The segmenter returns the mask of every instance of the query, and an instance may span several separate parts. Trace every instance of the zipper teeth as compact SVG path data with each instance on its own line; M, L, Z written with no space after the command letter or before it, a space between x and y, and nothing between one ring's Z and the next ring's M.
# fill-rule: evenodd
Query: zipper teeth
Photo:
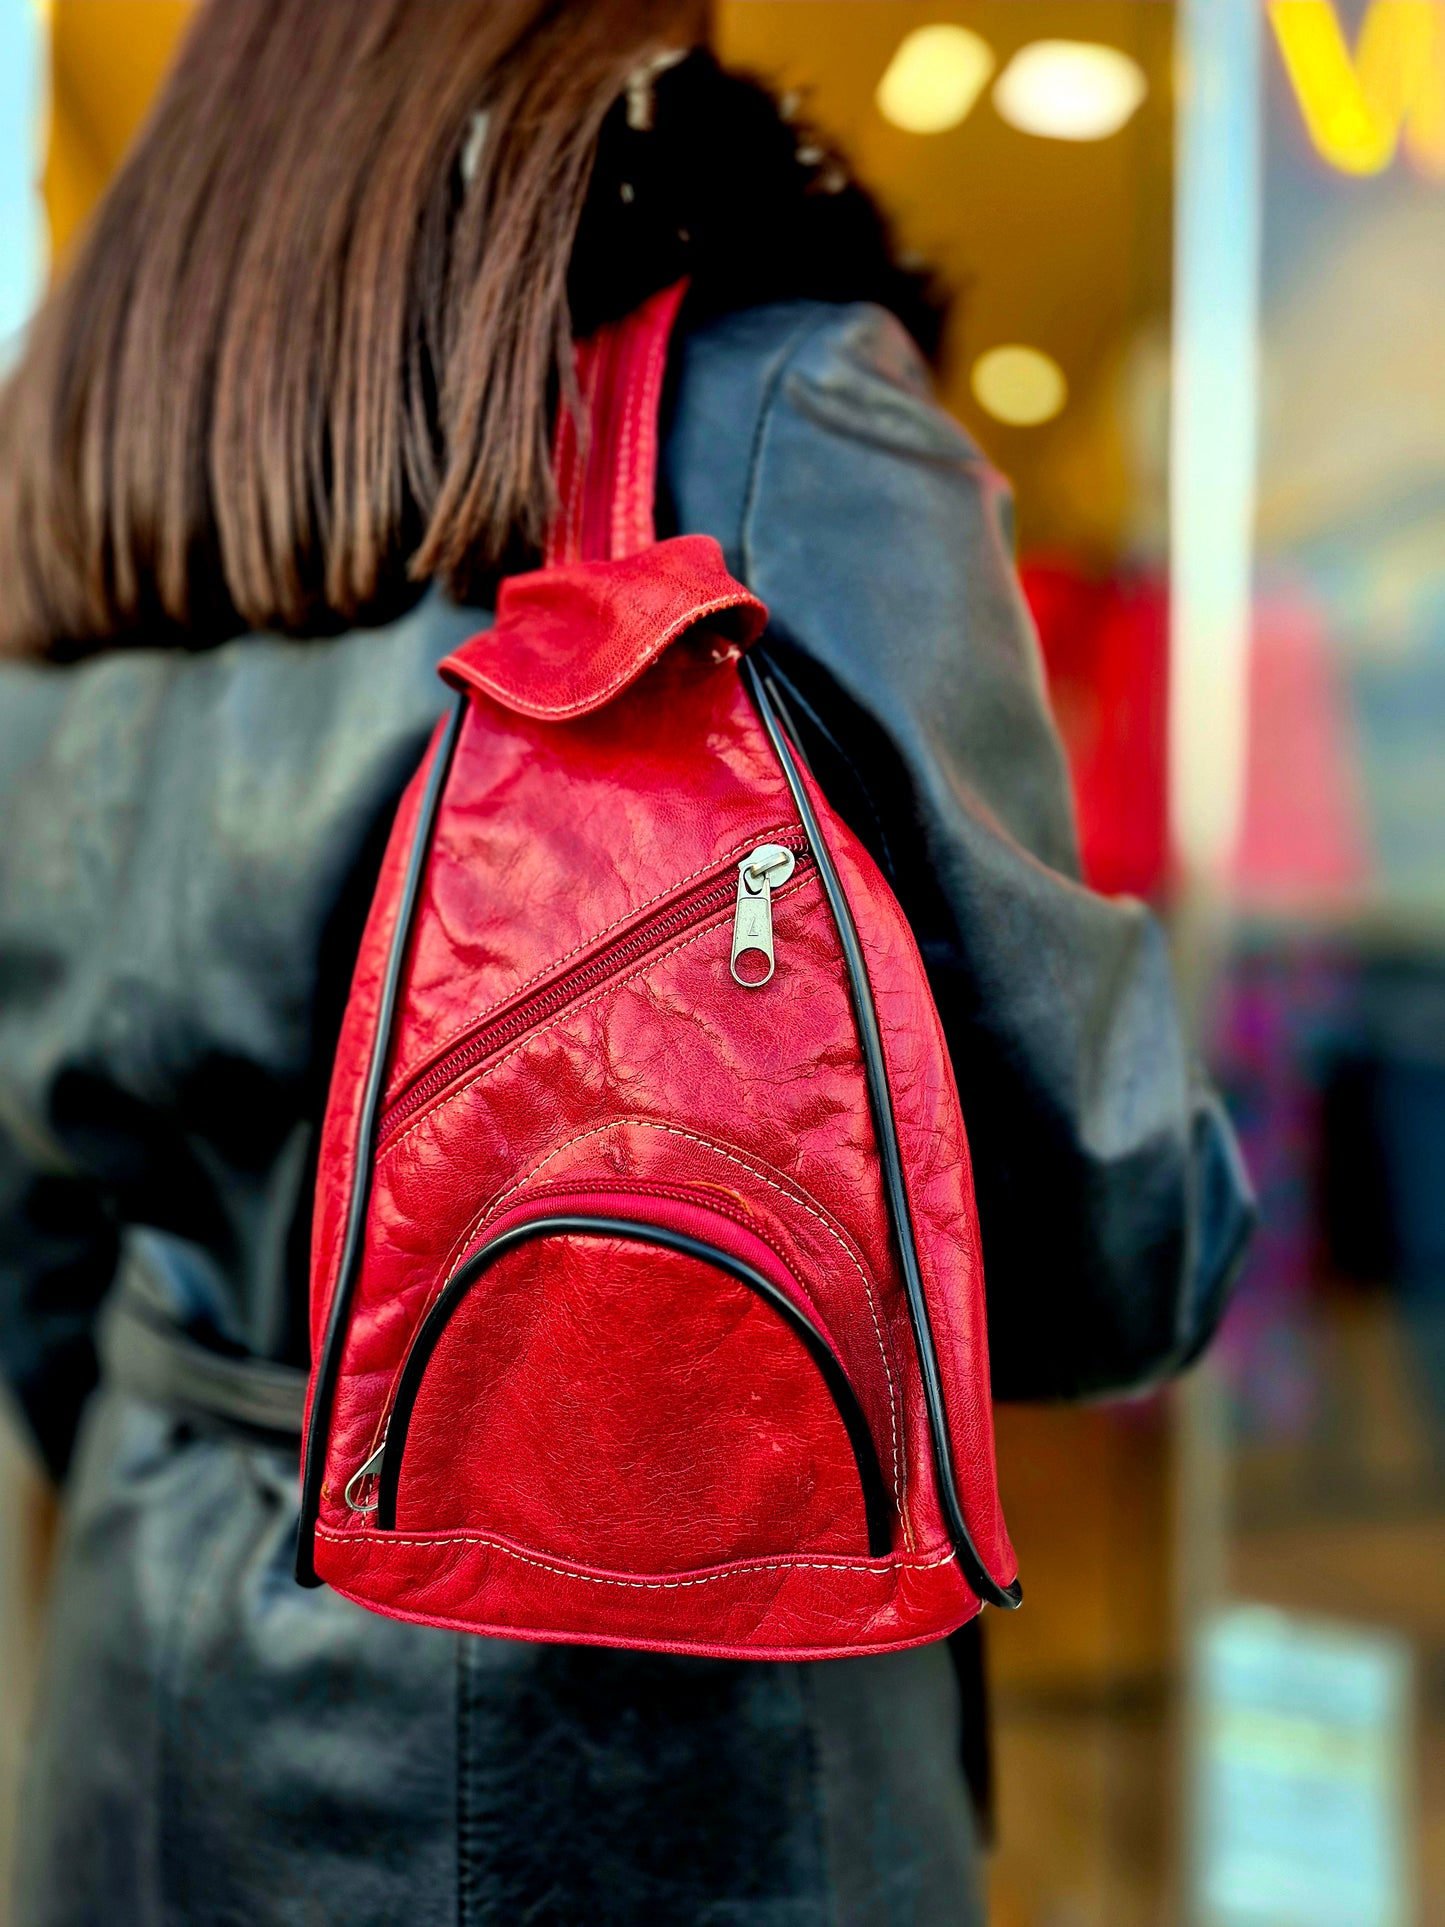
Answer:
M735 863L722 875L651 918L453 1047L421 1079L407 1087L385 1111L376 1130L379 1150L407 1119L452 1083L472 1063L479 1062L665 941L671 934L728 905L736 898ZM800 871L810 859L806 839L794 837L759 838L793 850Z

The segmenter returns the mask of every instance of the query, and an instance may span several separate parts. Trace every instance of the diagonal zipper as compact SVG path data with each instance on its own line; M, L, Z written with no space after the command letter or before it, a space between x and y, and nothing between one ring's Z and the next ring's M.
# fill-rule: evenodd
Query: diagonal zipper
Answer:
M415 1114L464 1074L667 942L711 915L738 904L745 888L750 902L756 898L757 859L776 851L792 858L787 875L803 870L811 860L806 839L800 832L792 831L759 842L758 848L610 942L604 944L576 966L533 993L502 1009L492 1020L468 1034L401 1091L383 1113L376 1132L379 1153ZM752 983L739 976L736 981L747 989L758 988L765 979ZM769 884L764 879L761 892L766 899ZM740 872L747 872L747 883L740 883Z

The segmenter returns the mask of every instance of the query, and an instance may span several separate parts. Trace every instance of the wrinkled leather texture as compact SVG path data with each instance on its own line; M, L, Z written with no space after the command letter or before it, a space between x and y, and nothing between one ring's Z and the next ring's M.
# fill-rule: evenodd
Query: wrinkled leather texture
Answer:
M706 619L714 633L751 643L765 626L766 610L726 572L719 546L708 536L680 536L601 572L583 563L536 571L502 582L494 625L445 660L440 671L453 686L472 689L521 714L561 722L593 711L620 694L688 630Z
M1079 888L1064 766L1044 711L1035 646L1012 574L1007 494L971 444L926 398L920 365L895 324L876 310L798 303L727 317L681 342L665 462L667 527L713 534L732 573L769 604L814 766L903 904L928 966L968 1119L985 1254L994 1388L1014 1397L1074 1393L1155 1378L1206 1340L1250 1214L1228 1125L1182 1048L1162 938L1148 913ZM43 1453L61 1472L96 1373L92 1328L123 1242L144 1241L169 1314L201 1340L304 1363L309 1144L388 821L447 697L434 669L479 623L433 596L391 629L298 646L257 637L200 656L137 650L61 670L0 667L0 1359ZM234 1452L182 1444L139 1412L152 1442L119 1491L103 1451L87 1456L73 1500L90 1524L61 1578L56 1610L75 1631L57 1645L45 1729L57 1735L24 1836L35 1859L75 1880L94 1869L112 1919L150 1918L138 1896L170 1892L96 1844L154 1822L154 1785L128 1766L161 1679L196 1707L212 1651L249 1655L205 1745L235 1766L224 1792L235 1867L262 1865L303 1771L318 1800L357 1785L399 1866L413 1822L408 1761L443 1756L455 1721L387 1747L366 1714L374 1689L346 1628L365 1628L412 1705L444 1692L457 1664L451 1640L372 1617L288 1577L295 1499L267 1530L262 1602L285 1595L287 1613L230 1626L231 1588L186 1588L236 1524ZM488 1903L520 1916L558 1879L578 1918L606 1919L605 1890L586 1885L586 1849L665 1917L674 1893L603 1785L632 1786L679 1866L692 1860L700 1830L679 1809L691 1744L720 1766L705 1798L711 1843L741 1842L733 1917L810 1922L830 1917L833 1868L753 1852L766 1835L750 1787L791 1787L787 1841L817 1839L817 1806L791 1738L797 1696L832 1688L862 1810L918 1813L949 1789L950 1814L919 1833L945 1861L918 1891L959 1892L958 1795L933 1649L821 1667L751 1667L466 1641L514 1684L473 1711L477 1763L466 1781L477 1841L536 1839L537 1857ZM329 1703L349 1710L308 1749L289 1716L289 1669L298 1653L335 1667ZM456 1918L456 1892L412 1857L405 1910L348 1892L348 1919ZM844 1820L838 1830L861 1886L914 1894L903 1858ZM360 1860L316 1867L298 1850L295 1891L326 1895ZM240 1916L271 1920L263 1884L237 1870ZM35 1922L94 1920L60 1885ZM409 1674L411 1642L436 1640L435 1675ZM578 1764L577 1731L601 1748L597 1782ZM515 1810L496 1758L524 1757ZM182 1827L181 1854L212 1857L213 1840ZM629 1725L643 1677L658 1711ZM900 1901L904 1918L931 1919L926 1901ZM615 1682L615 1721L577 1710L602 1707ZM200 1450L222 1468L194 1477Z
M466 1629L741 1657L843 1656L945 1636L978 1608L956 1566L935 1484L919 1362L886 1206L863 1066L837 931L807 854L775 902L776 975L750 990L729 971L737 862L759 844L804 841L783 773L711 611L738 607L714 544L678 537L634 558L539 571L499 614L498 671L491 672L492 629L443 664L468 663L466 707L432 836L389 1043L389 1091L374 1158L359 1149L360 1105L426 769L399 815L360 953L322 1138L314 1235L312 1353L319 1359L359 1171L368 1172L366 1232L328 1431L315 1569L348 1596L386 1612ZM997 1584L1017 1574L996 1494L980 1247L962 1118L923 967L900 911L874 865L814 787L812 802L865 942L966 1521ZM620 1180L637 1218L660 1223L669 1199L729 1199L710 1244L757 1236L781 1261L782 1287L828 1337L890 1471L893 1538L886 1556L870 1553L847 1435L796 1339L775 1313L747 1319L726 1278L597 1239L532 1244L477 1282L422 1381L417 1448L407 1434L395 1530L345 1502L346 1485L383 1438L400 1371L427 1311L454 1273L518 1211L546 1214L561 1164L574 1187L608 1194ZM592 617L604 700L582 704L564 630L576 614ZM805 1249L820 1221L833 1235L821 1258ZM517 662L526 664L528 702L513 704ZM709 617L679 637L678 606Z
M866 1541L860 1484L844 1427L811 1356L769 1305L715 1267L620 1237L607 1240L557 1238L521 1246L462 1301L428 1367L410 1425L398 1526L419 1533L482 1530L519 1546L543 1542L552 1556L595 1570L611 1566L651 1578L668 1575L680 1541L697 1567L787 1555L801 1543L845 1558ZM608 1198L602 1215L621 1219L633 1210L658 1225L678 1216L677 1201L638 1189ZM797 1288L781 1264L772 1266L791 1297ZM721 1219L730 1246L747 1230ZM536 1202L559 1210L556 1194Z

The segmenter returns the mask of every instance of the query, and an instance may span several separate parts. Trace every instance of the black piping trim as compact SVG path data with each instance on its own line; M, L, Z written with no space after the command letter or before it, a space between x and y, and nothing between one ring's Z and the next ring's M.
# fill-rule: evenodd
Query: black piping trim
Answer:
M934 1463L944 1516L965 1578L981 1600L1006 1610L1016 1609L1023 1597L1019 1580L1002 1587L988 1571L970 1536L959 1496L938 1359L929 1318L875 1006L852 912L793 752L778 720L778 699L754 652L742 660L739 671L776 753L817 864L819 875L839 936L860 1041L873 1125L880 1153L885 1199L901 1262L909 1315L919 1360Z
M431 765L412 842L386 966L357 1129L354 1172L344 1242L314 1386L306 1438L295 1574L300 1585L315 1588L322 1583L314 1565L314 1535L319 1513L332 1415L347 1322L364 1251L364 1233L370 1197L375 1135L399 987L438 812L466 707L466 696L458 696L442 732Z
M416 1399L433 1354L453 1314L474 1284L499 1260L530 1241L552 1236L621 1238L667 1250L709 1264L747 1287L779 1314L802 1341L823 1378L848 1435L862 1487L870 1558L885 1558L891 1549L891 1506L874 1442L856 1395L829 1342L812 1320L762 1272L717 1246L665 1227L641 1221L570 1213L535 1218L515 1226L486 1243L457 1270L424 1319L408 1351L393 1404L380 1471L375 1529L394 1531L403 1457Z

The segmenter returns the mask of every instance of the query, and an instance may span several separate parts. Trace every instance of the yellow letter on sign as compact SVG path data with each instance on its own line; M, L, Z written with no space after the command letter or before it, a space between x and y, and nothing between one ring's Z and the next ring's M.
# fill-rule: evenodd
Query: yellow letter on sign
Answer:
M1331 0L1271 0L1268 13L1310 137L1319 154L1340 170L1361 176L1380 172L1391 164L1402 138L1410 159L1426 174L1445 180L1445 0L1370 0L1352 56Z

